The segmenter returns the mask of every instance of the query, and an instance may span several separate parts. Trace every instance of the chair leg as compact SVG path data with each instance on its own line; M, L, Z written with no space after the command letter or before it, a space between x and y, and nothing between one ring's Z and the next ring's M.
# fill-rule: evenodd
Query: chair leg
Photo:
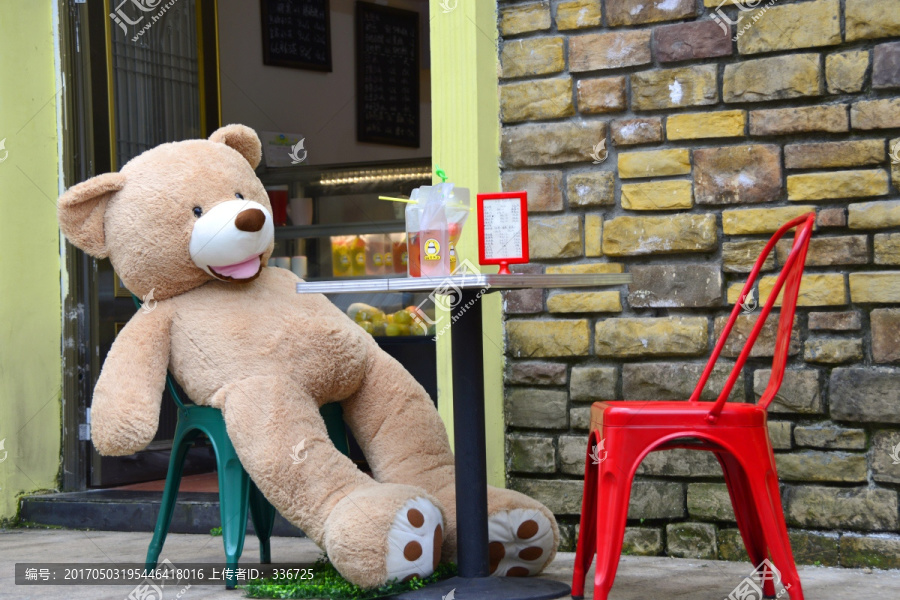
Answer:
M274 524L276 510L268 501L259 490L254 482L251 479L249 493L249 507L251 516L256 534L259 540L260 548L260 564L271 564L270 540Z
M768 461L764 455L755 457L754 468L748 475L748 481L768 548L775 566L781 572L782 582L787 589L791 600L803 600L804 596L792 553L782 507L776 469L772 452L768 450Z
M584 586L586 575L589 570L596 551L596 522L597 500L597 484L599 468L590 458L592 445L596 443L595 437L591 436L588 446L586 462L582 508L573 573L572 588L572 599L580 599L584 597Z
M200 432L196 430L188 430L180 420L176 427L166 480L157 520L152 539L149 546L144 567L148 570L156 568L162 548L166 539L173 514L182 475L185 458L194 440Z
M599 483L597 487L596 516L596 543L597 561L595 570L594 593L594 600L606 600L613 585L620 558L626 523L632 482L637 465L636 457L631 453L636 453L638 448L646 448L652 444L645 441L627 439L638 437L634 431L622 432L612 428L605 431L605 445L609 452L599 466Z
M250 478L242 466L230 441L215 448L217 458L219 486L220 513L223 541L226 558L226 568L236 569L242 553L247 524L248 512ZM237 580L233 575L226 578L226 589L234 589Z
M722 468L734 511L737 524L749 558L754 567L758 567L768 556L768 551L747 478L742 466L734 457L725 452L715 452L716 456ZM767 580L764 584L764 594L768 597L773 597L775 593L774 584Z

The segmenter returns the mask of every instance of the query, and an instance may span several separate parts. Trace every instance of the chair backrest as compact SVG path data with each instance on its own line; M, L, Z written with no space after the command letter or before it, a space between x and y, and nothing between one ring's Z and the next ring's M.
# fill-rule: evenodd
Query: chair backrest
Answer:
M790 343L791 334L801 279L811 235L815 222L815 213L809 213L785 223L772 237L755 263L699 381L690 398L690 402L697 403L734 325L743 310L743 305L755 282L766 260L778 241L792 228L796 228L792 247L783 267L735 364L720 394L706 418L711 424L716 422L772 309L780 292L784 289L771 376L767 387L758 404L766 410L779 389L783 379Z

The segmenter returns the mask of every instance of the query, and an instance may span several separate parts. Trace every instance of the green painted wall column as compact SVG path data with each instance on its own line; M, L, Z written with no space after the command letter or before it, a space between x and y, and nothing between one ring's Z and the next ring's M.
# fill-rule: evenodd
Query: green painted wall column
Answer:
M60 237L56 216L56 199L59 195L57 104L58 85L55 45L56 30L55 1L7 0L0 2L0 87L0 138L6 150L0 149L0 343L0 461L0 521L16 516L18 496L25 492L56 488L60 464L61 422L61 310Z
M483 0L459 0L455 8L445 12L437 0L431 0L430 5L432 108L433 130L433 161L447 172L450 181L471 190L473 206L474 194L500 191L499 153L499 121L497 33L496 3ZM499 293L485 295L483 300L487 462L488 481L493 485L505 486L503 394L502 383L504 342ZM451 398L452 394L450 347L453 330L438 339L438 370L439 410L453 439ZM460 256L478 264L477 228L474 211L466 224L458 251Z

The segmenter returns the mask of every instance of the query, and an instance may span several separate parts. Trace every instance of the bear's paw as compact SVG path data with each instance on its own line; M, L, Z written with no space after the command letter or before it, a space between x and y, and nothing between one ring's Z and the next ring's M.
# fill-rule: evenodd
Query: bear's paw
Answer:
M388 536L388 548L386 564L388 580L395 579L407 581L415 577L424 578L433 573L440 559L444 527L443 518L439 509L426 499L418 497L407 501L396 515Z
M554 541L554 535L551 523L540 511L519 508L499 512L489 517L488 522L490 573L497 576L529 576L539 573L551 557Z

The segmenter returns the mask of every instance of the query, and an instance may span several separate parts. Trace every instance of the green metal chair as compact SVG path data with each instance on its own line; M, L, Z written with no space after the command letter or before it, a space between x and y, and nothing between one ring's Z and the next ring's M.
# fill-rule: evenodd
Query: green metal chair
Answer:
M212 444L217 463L221 525L227 568L236 569L243 549L249 510L260 545L260 563L270 563L270 540L275 518L275 509L260 492L243 467L228 436L221 411L216 408L183 403L176 389L170 373L166 375L166 385L178 409L177 422L166 481L154 534L148 549L145 567L149 570L156 567L172 518L187 452L201 433L206 435ZM327 404L320 409L332 442L345 456L350 454L340 404ZM233 575L225 581L227 590L235 587L236 579ZM135 303L140 309L140 301L135 297Z

